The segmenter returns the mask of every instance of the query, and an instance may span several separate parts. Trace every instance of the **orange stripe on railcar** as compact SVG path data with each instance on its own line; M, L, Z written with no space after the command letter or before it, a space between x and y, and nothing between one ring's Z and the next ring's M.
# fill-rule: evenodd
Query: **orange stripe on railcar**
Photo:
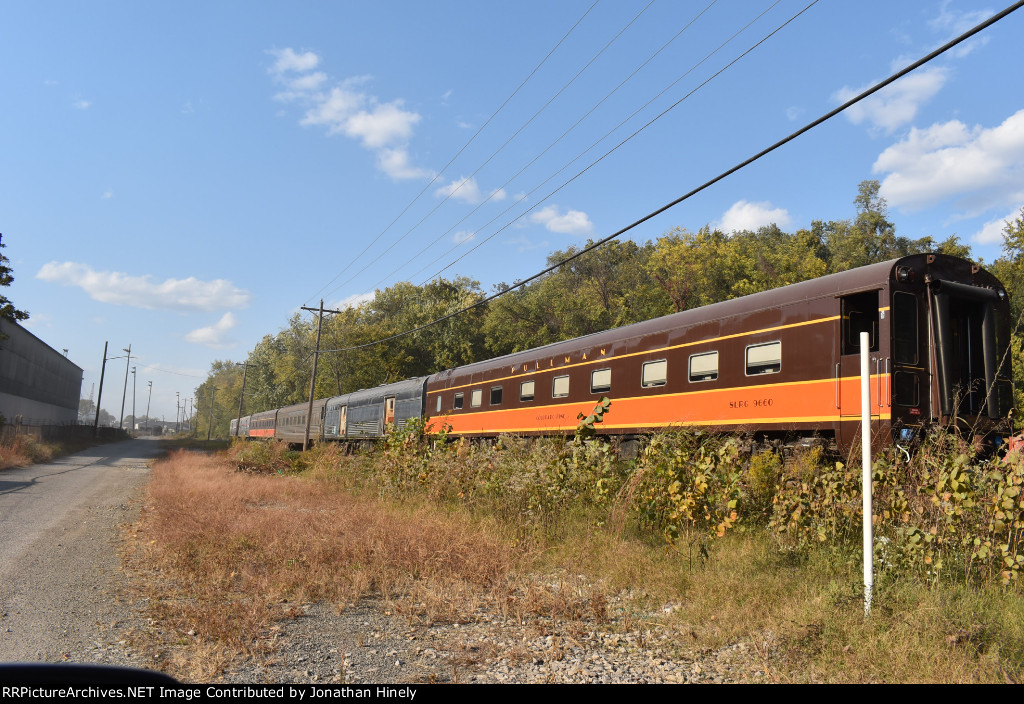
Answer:
M837 421L860 414L860 378L845 377L837 388L837 379L826 379L617 399L612 396L612 406L600 428L621 429L695 425L732 427L756 424L805 424ZM575 430L579 413L590 414L597 399L591 401L453 414L431 418L435 431L442 425L450 425L452 434L484 434L530 432L559 432ZM890 420L891 409L872 398L871 416ZM889 374L872 376L873 383L889 384ZM844 400L842 412L836 404L837 397Z

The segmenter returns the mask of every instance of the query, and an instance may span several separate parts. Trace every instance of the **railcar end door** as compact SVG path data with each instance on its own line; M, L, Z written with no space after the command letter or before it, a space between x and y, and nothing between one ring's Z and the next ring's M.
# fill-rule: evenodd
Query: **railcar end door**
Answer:
M872 427L876 431L879 418L874 409L881 391L879 375L875 374L879 347L879 289L851 294L840 298L841 312L839 362L837 366L836 390L840 417L839 447L850 447L859 442L861 405L860 388L860 332L869 332L871 357L870 367L873 377L871 381Z

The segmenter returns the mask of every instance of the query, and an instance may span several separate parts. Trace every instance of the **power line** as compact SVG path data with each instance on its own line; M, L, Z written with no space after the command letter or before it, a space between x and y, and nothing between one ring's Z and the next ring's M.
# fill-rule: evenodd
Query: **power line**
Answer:
M380 344L418 332L485 304L553 271L601 246L688 199L785 145L891 84L1024 6L1024 0L1019 1L963 33L946 44L862 92L856 96L752 156L730 168L676 199L647 214L629 225L533 275L480 300L476 303L415 328L364 344L325 352L346 352Z
M612 96L680 36L713 6L719 0L713 0L671 38L660 47L558 137L498 188L496 192L503 190L567 136L598 108ZM571 161L567 163L529 192L478 229L475 234L506 214L546 183L563 171L654 101L695 69L781 1L777 0L775 3L727 40L714 51L696 64L599 139ZM495 196L493 191L477 206L405 262L374 284L374 288L386 281L427 251L478 211ZM413 277L462 244L460 242L414 274Z
M623 27L581 68L530 117L505 140L490 156L456 187L449 193L404 234L376 257L365 265L356 273L330 291L328 295L347 285L383 257L434 214L499 154L563 93L631 26L652 6L655 0L651 1L643 8Z
M315 298L337 280L381 238L431 187L455 161L532 78L569 36L597 5L600 0L595 0L583 14L561 38L530 73L456 153L448 162L405 207L364 249L361 253L354 258L333 278L316 292L310 299Z
M813 1L676 101L580 171L544 196L534 204L427 279L431 280L475 251L506 229L549 199L627 143L643 131L688 99L792 22L820 0ZM678 78L618 125L597 140L571 161L546 179L508 208L483 226L487 227L500 217L525 200L545 184L574 163L676 84L691 72L720 50L778 4L782 0L777 0L774 4L761 13L706 56L686 73ZM463 243L458 243L412 275L417 275L458 248Z

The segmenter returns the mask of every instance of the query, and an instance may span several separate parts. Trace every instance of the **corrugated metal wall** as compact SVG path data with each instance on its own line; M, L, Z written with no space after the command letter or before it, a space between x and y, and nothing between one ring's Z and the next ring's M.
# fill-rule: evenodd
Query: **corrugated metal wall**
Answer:
M0 332L8 337L0 341L0 412L9 423L19 416L27 423L74 423L77 419L82 379L82 369L18 324L4 321L0 325Z

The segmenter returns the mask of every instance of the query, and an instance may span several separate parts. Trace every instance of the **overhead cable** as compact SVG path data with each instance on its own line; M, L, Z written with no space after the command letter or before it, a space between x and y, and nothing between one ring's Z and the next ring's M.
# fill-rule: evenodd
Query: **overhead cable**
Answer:
M707 181L676 199L651 212L623 228L570 256L471 305L412 329L359 345L326 352L346 352L373 346L416 333L483 305L549 273L613 240L697 194L799 137L943 54L1024 6L1024 0L1019 1L987 19L925 56L870 87L836 108L830 111L759 152Z

